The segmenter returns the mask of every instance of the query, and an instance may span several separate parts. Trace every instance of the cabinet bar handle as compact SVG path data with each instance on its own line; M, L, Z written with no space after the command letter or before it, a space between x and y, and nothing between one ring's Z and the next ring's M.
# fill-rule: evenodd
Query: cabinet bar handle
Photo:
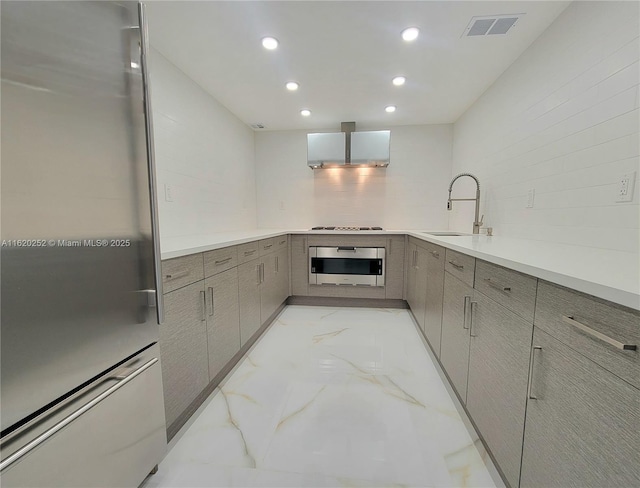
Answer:
M73 412L62 420L17 451L5 459L0 464L0 471L3 471L58 432L123 387L159 361L156 357L149 361L122 379L117 383L87 403Z
M265 275L265 267L264 263L262 263L260 264L261 270L261 283L264 283Z
M279 271L279 258L277 255L275 258L275 270L277 274Z
M418 251L416 250L414 250L414 266L417 270L418 260Z
M467 330L470 327L467 327L468 319L467 321L468 315L467 311L471 298L470 296L464 296L463 317L463 329Z
M259 263L256 267L257 275L257 285L260 285L261 283L261 267Z
M282 245L286 243L286 239L281 241L280 240L279 245Z
M255 248L254 250L249 251L245 251L244 254L246 256L252 255L252 254L256 252Z
M214 300L213 287L208 287L208 289L210 297L210 309L209 316L213 316L214 314Z
M166 273L165 278L169 280L174 279L176 279L188 276L189 275L189 271L185 271L183 272L172 274L167 274Z
M455 263L455 261L448 261L449 263L450 264L455 267L455 268L459 270L463 270L465 266Z
M272 247L273 245L274 244L271 244L263 246L264 249L268 249Z
M201 317L202 315L201 321L206 321L206 295L205 291L201 291L200 293L201 303Z
M232 258L233 257L229 257L222 260L216 260L214 264L217 265L223 264L229 262Z
M537 400L537 396L532 394L534 376L535 356L535 351L538 350L542 351L542 346L534 346L531 355L529 374L528 395L527 393L528 398L533 400Z
M356 252L356 247L350 246L338 246L336 250L337 252L344 251L352 252Z
M470 332L470 336L473 337L477 337L477 334L473 334L473 327L475 320L477 304L477 302L470 302L470 327L469 325Z
M637 350L637 345L633 344L625 344L616 340L597 331L575 320L575 318L571 316L564 316L563 314L562 318L564 322L588 334L621 350Z
M511 292L511 287L504 287L501 285L494 282L489 278L485 278L484 280L490 287L495 289L499 291L507 292Z
M439 258L440 255L439 252L435 251L430 251L430 252L435 258Z

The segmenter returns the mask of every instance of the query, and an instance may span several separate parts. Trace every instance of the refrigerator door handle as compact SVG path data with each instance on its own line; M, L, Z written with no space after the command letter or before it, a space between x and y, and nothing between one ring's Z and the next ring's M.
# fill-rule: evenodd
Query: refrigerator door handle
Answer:
M153 358L119 381L114 385L72 413L8 457L0 463L0 472L5 470L55 434L84 414L110 396L152 366L158 362L158 358ZM119 377L112 377L109 379L115 379Z
M154 267L157 307L157 317L159 325L164 322L163 290L159 227L158 194L156 176L151 100L151 95L148 72L148 33L145 7L144 3L139 3L138 10L140 25L140 32L141 68L143 84L145 121L146 125L146 139L150 194L152 232L154 255Z

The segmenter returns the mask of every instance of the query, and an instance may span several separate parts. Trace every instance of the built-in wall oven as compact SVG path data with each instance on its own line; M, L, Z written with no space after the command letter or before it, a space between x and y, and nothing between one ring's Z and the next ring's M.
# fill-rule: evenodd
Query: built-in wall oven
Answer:
M344 246L330 247L310 246L309 251L309 284L314 285L331 285L370 286L383 287L385 283L385 248Z

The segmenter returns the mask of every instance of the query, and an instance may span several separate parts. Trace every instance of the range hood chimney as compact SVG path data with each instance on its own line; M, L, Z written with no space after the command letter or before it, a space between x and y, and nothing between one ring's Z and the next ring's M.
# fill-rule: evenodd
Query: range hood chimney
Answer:
M351 134L356 131L356 122L341 122L341 130L345 135L345 165L351 165Z
M312 169L319 169L333 167L353 168L358 167L385 167L389 165L390 145L390 131L386 130L376 131L366 131L356 132L356 122L341 122L341 132L335 133L313 133L307 134L308 144L307 165Z

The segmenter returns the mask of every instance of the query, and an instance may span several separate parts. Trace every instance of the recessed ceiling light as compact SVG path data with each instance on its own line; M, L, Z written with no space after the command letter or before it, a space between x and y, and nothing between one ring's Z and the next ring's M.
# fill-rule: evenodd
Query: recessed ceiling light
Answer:
M311 111L307 109L304 109L300 111L300 113L301 115L307 117L311 115Z
M406 82L406 78L402 76L398 76L394 78L393 77L392 83L397 86L401 86L402 85Z
M412 41L416 39L418 37L419 33L419 29L415 27L409 27L411 28L404 29L401 34L403 39L406 41Z
M288 90L293 91L297 90L299 88L299 84L297 82L291 81L289 82L287 82L286 85L285 85Z
M277 39L276 39L272 37L265 37L262 39L262 43L263 47L269 50L273 50L277 48L279 43L278 43Z
M390 106L385 107L385 111L389 113L395 112L396 110L396 106L392 105L388 105Z

